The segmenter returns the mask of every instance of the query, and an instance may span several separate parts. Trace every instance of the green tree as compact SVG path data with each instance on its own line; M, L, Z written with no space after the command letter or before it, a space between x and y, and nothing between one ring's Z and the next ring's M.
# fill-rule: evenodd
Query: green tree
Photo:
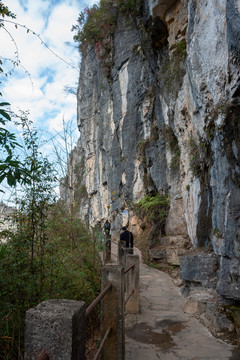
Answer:
M13 133L8 130L8 126L12 120L13 113L10 108L10 104L3 100L0 104L0 170L0 183L6 180L9 186L16 186L17 183L26 183L30 181L28 172L25 166L19 159L16 154L16 148L20 148L20 145L14 133ZM0 1L0 28L4 28L4 24L3 19L7 17L15 18L15 15ZM4 75L3 65L2 67L2 62L0 59L0 74ZM2 97L2 93L0 91L0 97Z
M6 179L9 186L16 186L17 183L30 183L30 174L25 164L20 161L16 153L16 148L20 148L21 146L17 140L16 135L8 130L7 126L12 120L10 114L11 112L9 108L10 104L6 102L1 102L0 105L0 160L0 184Z

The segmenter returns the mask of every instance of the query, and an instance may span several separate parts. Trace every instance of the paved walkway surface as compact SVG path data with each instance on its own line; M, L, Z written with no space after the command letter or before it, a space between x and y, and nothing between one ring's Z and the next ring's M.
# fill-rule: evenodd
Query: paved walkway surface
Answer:
M192 316L183 312L184 299L179 290L173 283L172 278L165 273L147 266L141 263L140 266L140 315L126 315L126 360L153 360L157 359L164 360L216 360L225 359L240 360L240 351L228 344L212 336L209 331Z

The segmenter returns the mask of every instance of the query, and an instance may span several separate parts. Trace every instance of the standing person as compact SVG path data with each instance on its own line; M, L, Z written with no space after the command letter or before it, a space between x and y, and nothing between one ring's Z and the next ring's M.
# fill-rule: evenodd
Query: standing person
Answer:
M104 232L106 235L110 235L111 224L110 223L107 219L106 222L104 224Z
M128 252L131 254L133 254L133 236L132 232L128 231L126 226L122 227L123 232L120 235L120 242L123 241L124 241L125 245L125 249L126 248L132 249Z

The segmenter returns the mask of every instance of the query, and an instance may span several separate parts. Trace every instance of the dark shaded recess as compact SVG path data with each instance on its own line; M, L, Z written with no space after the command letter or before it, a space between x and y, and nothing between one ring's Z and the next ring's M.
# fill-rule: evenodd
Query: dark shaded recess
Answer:
M211 150L210 143L205 144L207 150L205 150L201 147L198 153L200 166L198 169L198 175L200 179L201 189L201 202L198 214L197 234L198 244L199 247L209 247L210 243L210 235L212 227L212 189L210 185L210 171L212 160L212 154Z
M240 26L240 20L238 8L237 0L228 0L226 7L227 31L227 41L229 52L229 83L230 83L238 70L240 66L240 30L239 32ZM235 91L234 90L233 98L237 98L240 97L240 77L238 80L238 85Z
M147 194L150 194L152 196L156 196L157 190L156 186L155 185L150 172L149 171L148 173L146 168L144 168L144 176L145 184L147 189L146 189Z
M189 14L188 23L187 40L187 43L190 44L192 38L192 34L194 30L195 23L196 9L196 0L192 0L189 5L189 9L188 14Z
M239 78L239 82L235 91L232 96L234 97L232 98L239 98L238 100L240 101L240 80Z
M207 185L201 184L201 188L203 189L201 195L201 204L199 209L198 218L197 232L198 246L200 247L204 246L205 247L209 247L210 241L209 233L210 234L211 233L212 225L212 191L211 187Z
M239 30L240 26L240 18L239 16L237 0L228 0L227 3L226 8L227 30L227 40L230 56L230 63L231 63L237 67L239 67L240 65L240 34Z
M167 27L160 18L159 16L158 16L153 19L152 17L149 17L145 24L147 30L151 36L152 46L153 49L158 50L162 49L163 46L167 44L167 42L168 32Z
M234 104L228 108L225 123L223 127L223 133L224 153L228 160L230 166L229 175L234 184L240 189L240 179L239 172L235 171L240 167L240 104ZM235 150L234 152L234 147L237 147L237 155Z

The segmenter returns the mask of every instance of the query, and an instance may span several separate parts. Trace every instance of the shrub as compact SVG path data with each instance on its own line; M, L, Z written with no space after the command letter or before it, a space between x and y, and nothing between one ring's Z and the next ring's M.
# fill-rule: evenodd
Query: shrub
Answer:
M138 216L143 217L141 218L147 217L148 220L155 222L161 221L165 221L166 218L169 212L169 206L170 204L168 195L161 195L157 193L156 195L152 195L148 194L142 199L138 202L133 205L133 209L137 214Z
M193 137L190 137L188 144L189 148L190 158L190 168L194 176L204 176L207 172L208 167L209 169L210 159L210 146L209 142L204 140L205 139L200 138L198 144L196 141Z
M163 83L164 89L167 94L171 94L174 96L176 96L178 90L182 83L183 77L186 71L185 68L185 61L187 54L186 41L184 39L179 42L177 42L171 46L166 54L162 60L161 72L159 74L160 79Z
M167 145L170 149L172 154L171 165L171 169L176 169L179 167L180 157L181 153L177 138L172 129L170 126L166 126L163 130L163 137Z
M117 18L116 8L113 7L113 1L107 0L102 0L99 5L95 5L91 8L87 8L79 14L78 20L78 24L72 27L72 30L77 32L74 36L74 40L79 44L79 48L82 52L87 45L91 45L95 46L95 50L99 60L111 51L111 37L115 29Z
M85 10L80 13L77 21L78 23L72 27L72 31L75 31L74 40L79 44L79 48L82 53L87 45L93 45L95 48L96 54L99 60L105 59L110 52L112 47L111 38L114 32L117 22L118 11L119 12L126 16L138 14L141 8L142 0L101 0L98 6L96 3L92 8L85 8Z

